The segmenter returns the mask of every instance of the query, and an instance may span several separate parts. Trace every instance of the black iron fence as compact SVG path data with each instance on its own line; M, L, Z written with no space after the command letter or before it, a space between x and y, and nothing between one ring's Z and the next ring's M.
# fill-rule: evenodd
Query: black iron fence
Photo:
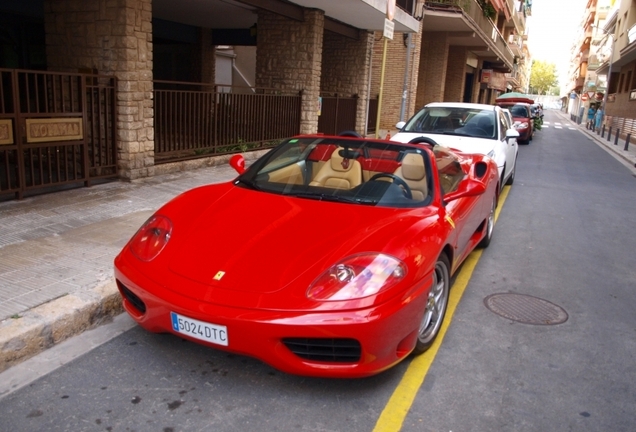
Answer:
M117 176L115 132L115 93L116 81L114 77L92 74L76 74L7 69L0 69L0 193L15 193L19 199L26 191L83 182L87 186L93 179Z
M157 164L273 147L284 138L298 134L300 130L301 106L302 95L299 91L285 92L274 89L219 86L196 83L161 81L154 81L155 117L155 163Z
M336 135L341 132L351 130L355 130L358 99L356 95L349 97L344 97L338 94L323 93L321 96L322 104L318 124L318 132L330 135Z

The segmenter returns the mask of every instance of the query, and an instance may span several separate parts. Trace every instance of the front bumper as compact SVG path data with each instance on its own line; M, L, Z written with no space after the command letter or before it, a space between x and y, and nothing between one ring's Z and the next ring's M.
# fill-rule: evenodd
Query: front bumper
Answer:
M398 296L380 305L356 310L320 312L310 311L264 310L223 306L194 300L156 283L118 257L115 264L115 275L125 309L139 325L151 332L170 333L203 345L257 358L277 369L292 374L323 377L364 377L379 373L393 366L405 358L414 348L430 285L426 283L409 291L409 297ZM315 341L333 340L336 346L342 342L358 341L360 354L353 360L317 360L313 357L292 352L291 346L297 346L299 341L306 341L310 344ZM228 346L223 346L195 339L174 330L170 316L171 312L227 328ZM178 285L187 288L187 280L181 278Z

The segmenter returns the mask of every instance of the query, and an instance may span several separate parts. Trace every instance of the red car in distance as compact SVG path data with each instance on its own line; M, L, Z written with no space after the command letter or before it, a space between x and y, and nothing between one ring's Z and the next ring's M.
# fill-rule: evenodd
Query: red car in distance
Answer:
M245 169L243 157L235 154L231 163L240 174L232 181L199 187L183 193L164 205L141 227L115 259L115 276L125 309L139 325L151 332L164 332L214 348L255 357L280 370L294 374L325 377L364 377L382 372L414 353L426 352L437 336L445 316L452 275L475 247L487 247L492 238L499 177L496 163L487 156L454 152L427 139L408 144L339 136L309 135L289 138Z
M513 118L513 126L518 132L520 136L517 138L517 142L521 144L529 144L533 137L534 129L534 117L532 113L532 108L531 104L522 102L503 102L497 101L496 105L509 110Z

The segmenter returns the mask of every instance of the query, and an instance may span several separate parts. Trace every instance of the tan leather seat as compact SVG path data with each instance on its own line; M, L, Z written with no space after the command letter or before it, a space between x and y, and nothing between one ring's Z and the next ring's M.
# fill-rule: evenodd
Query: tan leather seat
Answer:
M355 158L360 155L354 151L338 147L333 152L328 163L324 164L310 183L310 186L322 186L337 189L351 189L361 184L362 180L362 168L360 163Z
M427 197L428 193L428 188L425 167L423 157L421 154L415 153L406 153L402 160L402 165L393 173L400 177L408 184L411 189L414 200L421 201Z

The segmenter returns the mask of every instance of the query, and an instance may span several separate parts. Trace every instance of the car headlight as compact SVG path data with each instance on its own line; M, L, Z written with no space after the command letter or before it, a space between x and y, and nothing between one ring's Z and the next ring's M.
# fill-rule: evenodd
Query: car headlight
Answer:
M132 238L129 245L130 249L134 256L143 261L148 262L156 258L165 247L169 240L172 232L172 223L167 217L160 215L154 215L147 220Z
M527 129L529 125L528 122L518 122L520 123L515 123L514 126L517 130L522 129Z
M314 300L323 301L338 301L358 299L377 294L394 286L406 276L406 266L396 258L380 253L365 253L349 257L331 267L324 272L312 283L307 291L307 297Z
M495 154L495 150L493 149L487 153L487 156L491 158L494 158Z

